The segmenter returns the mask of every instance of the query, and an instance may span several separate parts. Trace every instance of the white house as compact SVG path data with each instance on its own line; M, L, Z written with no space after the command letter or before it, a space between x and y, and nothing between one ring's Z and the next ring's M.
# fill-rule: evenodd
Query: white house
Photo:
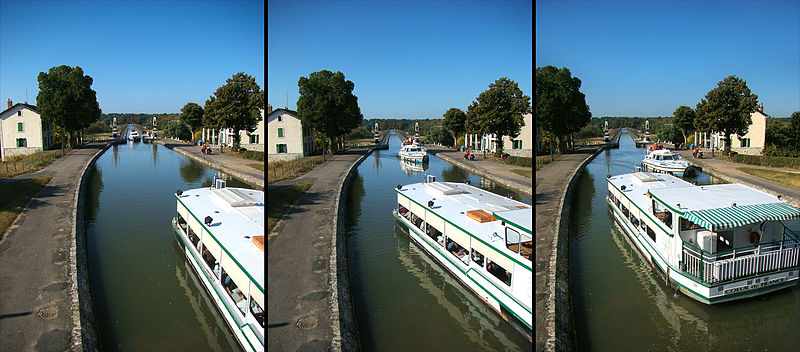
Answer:
M731 135L731 151L743 154L756 155L760 155L765 145L766 127L766 119L769 116L763 113L763 103L756 112L751 113L751 123L746 134L741 136L735 134ZM694 140L699 140L701 146L707 149L713 146L715 150L724 150L724 144L725 138L723 134L719 133L713 133L707 138L703 132Z
M279 160L288 160L310 155L314 153L314 132L312 128L308 126L304 126L297 112L286 109L278 109L268 114L267 123L267 134L268 138L267 153L270 161Z
M503 136L503 146L504 152L515 156L532 157L534 144L533 133L533 122L532 113L523 114L523 124L517 137L513 139L509 136ZM497 149L497 137L493 134L477 135L479 134L465 134L465 144L472 149L478 151L495 152Z
M0 159L5 160L7 156L31 154L51 149L54 144L54 123L43 123L40 114L35 106L24 103L18 103L13 105L9 98L7 109L0 113Z
M260 109L261 113L261 118L253 132L248 132L245 130L239 131L240 141L240 146L248 150L260 151L264 151L264 109ZM218 130L207 128L203 128L202 133L202 139L208 143L206 144L219 145L223 145L229 147L233 147L235 133L232 128Z

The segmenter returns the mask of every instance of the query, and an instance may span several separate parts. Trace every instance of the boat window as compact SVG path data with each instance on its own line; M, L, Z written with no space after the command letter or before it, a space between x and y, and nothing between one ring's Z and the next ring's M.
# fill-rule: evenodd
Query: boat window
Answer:
M685 231L697 229L702 229L703 227L692 222L682 217L680 219L680 229L681 231Z
M621 205L621 209L623 214L627 219L628 217L629 219L630 215L628 208L623 205Z
M506 245L508 249L532 261L532 238L524 235L520 235L520 233L512 228L506 227Z
M717 249L716 247L717 252L733 249L732 244L734 233L732 229L727 231L721 231L717 233Z
M638 227L639 225L639 221L632 213L630 217L632 224L635 226L633 227Z
M185 219L179 214L178 214L177 218L179 227L184 230L186 230L187 226L187 223Z
M614 201L617 207L620 207L620 202L619 198L616 198L615 196Z
M647 226L646 232L653 242L654 243L656 243L656 235L652 228L648 227Z
M214 276L213 279L216 280L219 275L219 263L205 246L203 246L201 255L208 268L214 272Z
M663 160L673 160L672 156L670 155L664 155L663 158Z
M615 200L615 196L614 195L611 191L610 189L608 192L608 198L613 202Z
M489 259L487 259L487 265L486 267L487 271L505 284L510 287L511 283L511 273L506 270L502 267Z
M195 233L192 228L189 228L188 231L188 237L189 239L195 247L199 249L199 238Z
M225 271L223 268L221 279L222 285L228 295L237 307L242 315L243 317L247 308L247 299L242 292Z
M423 219L418 216L415 213L414 215L413 222L416 227L420 229L422 228Z
M262 308L251 296L250 299L250 311L253 316L257 322L261 325L262 328L264 328L264 313Z
M457 243L448 238L446 240L446 249L452 254L459 259L467 266L469 259L468 251Z
M484 256L476 250L473 247L472 252L472 259L474 263L481 267L484 267Z
M654 199L652 201L652 211L655 216L663 223L669 228L672 229L672 212L666 209L664 205Z
M406 208L402 205L398 203L398 213L402 216L406 218L410 217L409 216L409 212L407 208Z
M423 229L428 236L433 239L437 241L439 237L443 236L442 232L437 229L429 224L426 224L424 229ZM442 240L443 242L443 237Z

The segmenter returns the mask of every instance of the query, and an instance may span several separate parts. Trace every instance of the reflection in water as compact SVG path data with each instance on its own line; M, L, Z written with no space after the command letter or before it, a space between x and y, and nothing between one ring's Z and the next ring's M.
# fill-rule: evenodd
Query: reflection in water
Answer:
M187 158L185 158L180 161L179 170L181 176L185 182L190 183L195 183L202 179L204 175L205 170L205 166L191 160Z
M88 179L87 188L93 190L93 192L86 192L85 215L86 213L85 220L87 224L95 221L97 217L97 212L100 205L100 195L103 191L104 187L102 176L102 171L98 170L94 165L86 172L90 175Z
M410 162L402 159L398 159L402 170L409 176L413 174L423 173L427 170L428 166L428 162L418 163Z
M151 142L152 156L153 166L154 168L157 167L158 151L158 144L152 143Z
M113 144L111 148L112 148L113 159L114 167L117 168L118 166L118 157L119 151L118 153L119 145L117 144Z

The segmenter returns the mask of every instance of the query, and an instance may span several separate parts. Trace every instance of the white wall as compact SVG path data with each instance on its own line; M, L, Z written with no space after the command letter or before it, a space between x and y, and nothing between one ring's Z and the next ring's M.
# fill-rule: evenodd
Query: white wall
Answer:
M43 133L41 117L38 113L23 105L17 105L0 115L0 129L2 133L0 136L0 146L2 149L2 157L24 154L30 154L49 149L53 142L52 131L52 126L48 126ZM27 148L17 148L17 138L26 138ZM23 131L18 131L18 123L22 123Z

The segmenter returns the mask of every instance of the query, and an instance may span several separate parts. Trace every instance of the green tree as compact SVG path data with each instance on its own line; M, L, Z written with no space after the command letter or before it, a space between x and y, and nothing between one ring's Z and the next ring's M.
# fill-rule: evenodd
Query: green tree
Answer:
M192 135L189 129L188 125L180 121L172 120L174 121L169 121L164 124L163 132L164 136L181 140L191 140Z
M38 76L39 92L36 99L38 108L43 120L54 123L65 131L68 137L67 145L73 145L77 140L77 131L87 127L92 123L99 120L101 112L96 97L96 92L90 88L93 82L93 78L85 74L79 66L73 67L63 65L50 68L47 73L41 71ZM62 150L64 145L62 138Z
M680 146L684 138L682 131L673 124L667 123L660 126L658 130L658 138L662 141L675 143L676 147Z
M443 116L444 117L443 126L448 130L452 131L454 141L456 140L458 135L464 134L466 127L466 115L461 109L455 108L451 108L445 112Z
M536 68L536 117L541 123L543 130L550 132L558 141L558 149L563 151L562 146L566 145L566 137L579 130L591 121L591 113L588 106L585 102L585 95L579 91L582 83L579 78L571 76L571 72L566 68L559 69L553 66ZM623 122L619 120L613 120L609 122L611 128L619 128ZM552 154L552 145L550 149Z
M446 128L441 126L431 126L426 136L426 142L437 144L440 144L444 146L453 146L454 142L452 138L452 132Z
M481 93L478 97L467 109L466 130L472 133L483 134L494 134L497 138L497 154L502 154L503 148L503 136L510 136L514 138L519 135L521 127L524 126L523 115L530 111L530 97L523 94L515 81L502 77L489 85L489 89Z
M238 131L253 132L261 118L261 110L264 106L264 92L252 77L241 72L236 74L231 78L227 79L226 84L218 88L213 95L206 101L202 120L204 125L213 128L231 128L235 131L233 148L238 150L240 143L240 135Z
M789 144L795 148L800 149L800 111L796 111L792 113L789 124L788 132L787 132L791 139Z
M101 133L111 132L111 127L106 123L102 121L97 121L93 123L86 129L86 133L90 134Z
M694 121L696 116L695 111L691 108L687 106L679 106L673 114L673 122L675 125L681 132L683 138L682 141L683 143L687 143L688 133L694 129Z
M303 123L310 126L324 135L328 141L332 141L343 135L359 125L363 119L358 103L358 99L353 93L354 83L345 79L345 75L338 70L336 73L326 70L311 73L308 77L300 77L298 84L300 95L297 102L297 111Z
M730 138L731 134L745 135L752 121L750 115L755 112L758 101L758 96L751 93L744 80L732 75L719 82L717 87L708 92L705 97L697 104L696 113L696 125L706 131L723 133L725 140L724 149L726 154L730 152L731 142Z
M204 112L202 107L195 103L189 102L182 108L180 116L180 120L187 124L191 131L193 136L195 129L201 127L203 123L203 116Z

